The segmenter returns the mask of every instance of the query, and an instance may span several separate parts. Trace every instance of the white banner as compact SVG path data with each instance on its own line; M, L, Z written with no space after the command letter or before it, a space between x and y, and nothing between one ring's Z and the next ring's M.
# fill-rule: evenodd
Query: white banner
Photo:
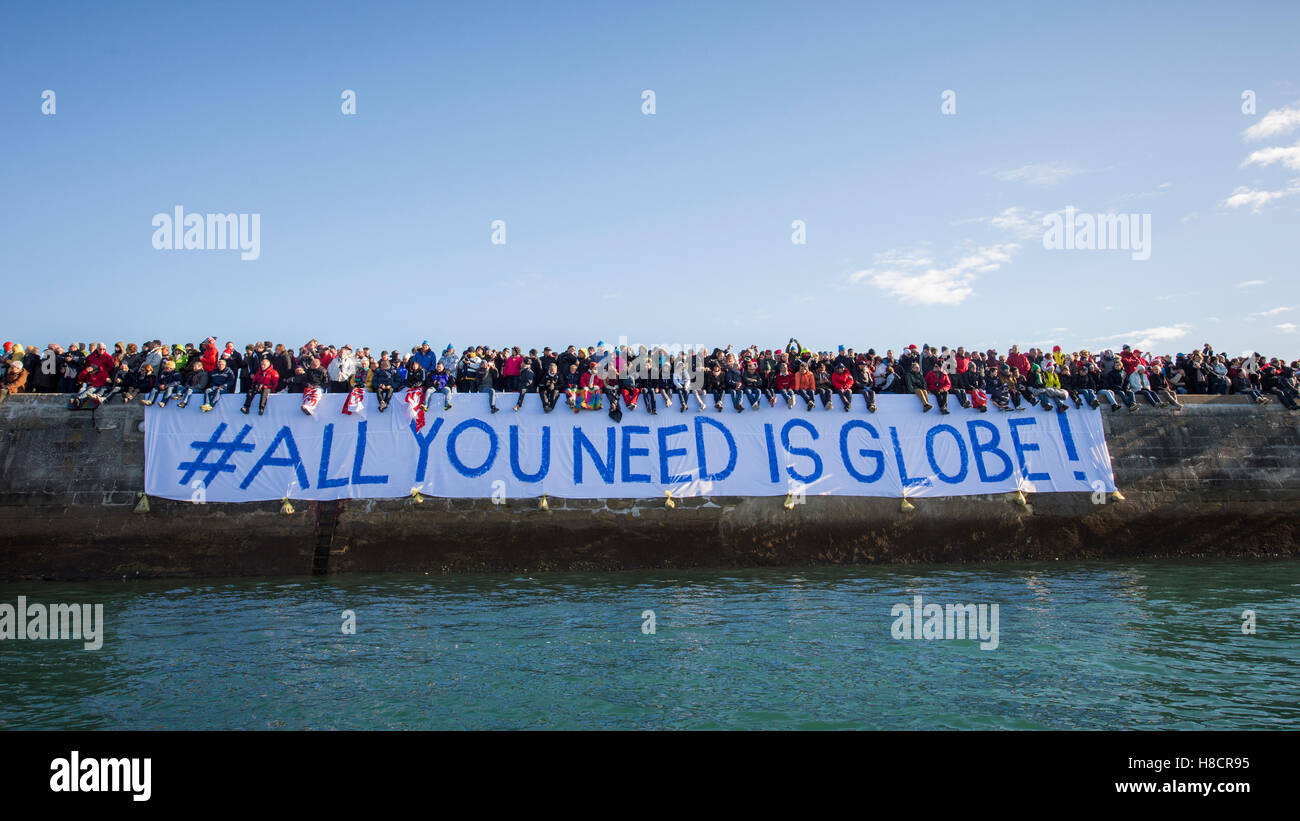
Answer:
M344 414L344 394L324 394L311 417L303 413L301 395L271 395L265 416L241 414L242 395L226 395L212 412L202 413L197 400L185 407L147 408L145 420L145 491L150 495L179 500L235 502L281 499L393 498L412 493L448 497L504 497L639 498L710 495L761 496L795 494L902 497L952 496L1014 491L1039 492L1114 491L1115 484L1099 412L1093 410L978 412L951 403L952 414L924 413L915 396L880 395L877 414L868 413L859 396L851 411L806 409L801 401L791 411L782 401L738 414L726 400L725 411L663 408L655 415L627 409L618 424L603 410L574 412L561 401L552 413L543 413L538 395L528 395L521 411L511 411L515 394L498 394L501 412L489 414L487 394L453 395L454 408L445 412L437 395L420 428L401 391L383 414L371 394L359 412Z

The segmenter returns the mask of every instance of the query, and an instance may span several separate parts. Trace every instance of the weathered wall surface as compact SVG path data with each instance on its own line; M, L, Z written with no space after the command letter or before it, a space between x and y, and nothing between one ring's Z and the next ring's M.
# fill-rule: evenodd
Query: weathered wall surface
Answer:
M0 399L0 580L303 574L326 569L330 572L596 569L886 562L956 562L988 560L1213 555L1300 555L1300 413L1242 403L1234 397L1190 402L1184 411L1103 412L1118 485L1127 500L1095 505L1088 494L1032 495L1028 509L1000 495L917 500L913 512L901 512L899 500L816 496L787 512L780 497L687 499L668 510L662 500L550 500L550 512L539 510L535 498L495 506L487 500L367 500L332 503L295 502L296 513L283 516L278 503L201 505L149 498L149 513L133 513L143 482L143 407L112 405L91 413L66 411L61 397L19 396Z

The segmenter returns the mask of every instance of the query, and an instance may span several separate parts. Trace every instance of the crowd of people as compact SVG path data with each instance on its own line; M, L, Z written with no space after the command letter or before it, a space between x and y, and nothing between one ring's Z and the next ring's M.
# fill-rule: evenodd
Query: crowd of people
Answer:
M952 401L975 412L1041 410L1063 412L1070 406L1135 411L1142 407L1182 409L1182 395L1241 394L1260 404L1276 400L1292 411L1300 410L1299 362L1258 355L1231 358L1208 345L1185 353L1158 355L1128 346L1096 352L1009 348L1005 353L915 345L882 354L839 346L838 350L813 352L794 339L777 348L675 350L605 345L538 349L474 347L458 352L451 344L435 351L426 341L406 352L322 345L314 339L295 350L267 341L237 347L209 338L198 344L118 343L111 350L103 343L33 346L5 342L0 374L6 392L68 393L70 408L87 408L114 400L183 407L196 400L209 412L228 394L243 395L242 412L264 412L271 393L301 394L303 412L313 413L322 393L346 393L344 413L373 396L380 412L386 411L397 393L412 410L429 411L438 402L447 410L465 394L485 395L489 412L499 412L498 396L507 396L517 411L529 393L538 393L544 411L553 412L562 400L571 411L604 410L617 419L641 405L652 415L671 408L743 412L783 402L788 406L877 410L876 396L890 393L915 395L924 410L948 414Z

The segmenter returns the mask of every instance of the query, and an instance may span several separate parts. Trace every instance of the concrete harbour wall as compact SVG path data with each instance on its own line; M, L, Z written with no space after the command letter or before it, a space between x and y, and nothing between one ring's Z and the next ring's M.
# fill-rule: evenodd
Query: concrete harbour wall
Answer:
M63 397L19 395L0 400L0 580L305 574L311 572L454 572L935 562L1176 556L1300 555L1300 413L1248 404L1235 397L1189 398L1185 411L1102 412L1117 483L1126 500L1096 505L1089 494L1038 494L1024 507L1004 495L918 499L912 512L903 512L897 499L809 496L804 504L786 511L781 497L684 499L668 510L664 500L549 500L550 512L538 509L537 499L510 500L498 507L487 500L358 500L336 503L293 502L295 513L282 515L279 503L197 504L149 498L149 513L134 513L143 483L143 407L114 404L92 413L66 411Z

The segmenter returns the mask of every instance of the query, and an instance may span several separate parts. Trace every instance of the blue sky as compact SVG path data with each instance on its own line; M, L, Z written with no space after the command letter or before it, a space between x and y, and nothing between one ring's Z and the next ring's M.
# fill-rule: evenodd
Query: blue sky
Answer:
M1121 4L640 4L28 4L6 8L0 34L3 277L9 306L0 336L22 342L234 339L409 347L413 342L544 345L615 341L776 346L793 334L814 348L1058 343L1070 349L1143 341L1169 353L1212 341L1222 350L1300 355L1300 48L1300 3ZM260 214L260 257L246 262L236 250L154 250L152 218L179 205L187 212ZM1150 259L1121 250L1046 250L1042 217L1070 206L1084 213L1150 214ZM356 115L341 113L342 90L356 91ZM506 244L491 243L493 220L506 221ZM55 91L56 114L41 114L43 90ZM956 92L956 114L941 113L943 91ZM642 114L642 91L655 92L655 114ZM806 224L806 244L791 243L795 219ZM1242 113L1242 91L1254 91L1256 113Z

